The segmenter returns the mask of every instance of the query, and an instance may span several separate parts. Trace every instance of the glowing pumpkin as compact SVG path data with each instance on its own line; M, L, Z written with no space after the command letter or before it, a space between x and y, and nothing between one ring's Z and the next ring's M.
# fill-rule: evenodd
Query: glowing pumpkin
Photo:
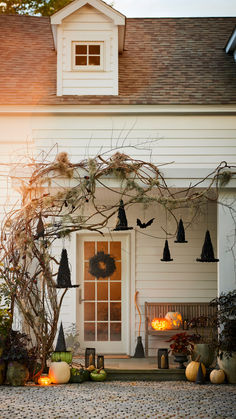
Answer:
M225 374L223 370L221 369L215 369L211 371L210 375L210 379L211 383L218 384L220 384L224 382L225 380Z
M151 323L151 325L153 329L158 331L171 329L172 327L171 323L168 319L164 318L154 318Z
M51 383L51 379L46 375L42 375L38 380L38 384L43 386L50 385Z
M174 329L178 329L182 326L183 320L182 322L182 317L181 313L177 312L168 312L165 317L166 319L170 321L172 326L171 328Z
M187 366L185 371L185 375L188 381L190 381L195 382L197 377L198 370L199 368L200 362L196 361L191 361ZM204 377L206 376L206 369L204 364L202 362L201 364L202 370Z

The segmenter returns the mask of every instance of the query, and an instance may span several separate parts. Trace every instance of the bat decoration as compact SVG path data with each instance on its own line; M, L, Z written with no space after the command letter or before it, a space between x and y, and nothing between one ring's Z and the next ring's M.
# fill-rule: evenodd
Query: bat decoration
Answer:
M144 228L146 228L152 224L154 219L156 218L153 218L151 219L146 223L142 223L140 219L137 219L137 226L138 226L143 229Z

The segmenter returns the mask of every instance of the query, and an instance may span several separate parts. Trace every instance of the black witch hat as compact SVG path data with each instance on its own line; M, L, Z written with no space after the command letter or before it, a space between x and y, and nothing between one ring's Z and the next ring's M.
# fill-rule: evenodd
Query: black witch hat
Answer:
M204 244L203 245L201 254L201 258L200 258L195 259L199 262L218 262L219 260L214 257L214 252L212 244L209 230L207 230L205 236Z
M197 374L196 381L195 379L196 384L204 384L205 382L205 378L203 373L202 366L201 362L200 361L198 370Z
M44 238L44 226L41 214L39 214L38 224L37 225L37 230L36 228L37 232L36 239L41 238L41 237Z
M55 352L65 352L67 351L66 346L65 340L63 326L61 321L61 323L60 328L57 341L56 348L55 347Z
M173 259L171 259L171 257L169 249L168 241L166 238L165 243L163 254L163 259L162 257L161 261L170 262L168 261L173 261Z
M133 229L133 227L128 227L128 225L125 211L124 206L123 200L120 200L120 203L118 211L118 220L115 228L114 231L127 230Z
M187 241L185 239L185 232L183 222L181 218L178 224L178 227L176 239L175 243L187 243Z
M71 275L68 260L67 250L66 249L62 249L61 257L60 262L57 278L57 288L68 288L79 287L79 285L72 285L71 282Z

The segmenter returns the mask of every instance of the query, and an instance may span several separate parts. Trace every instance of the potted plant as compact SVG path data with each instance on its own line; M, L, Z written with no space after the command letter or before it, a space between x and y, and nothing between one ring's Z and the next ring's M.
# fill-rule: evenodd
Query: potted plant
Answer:
M189 355L192 351L194 347L193 342L193 335L187 334L187 332L181 332L183 333L178 333L172 336L167 342L172 342L170 345L171 351L175 358L175 360L174 361L179 363L178 369L185 369L184 362L188 361L187 355Z
M219 328L218 340L216 344L218 355L218 363L220 368L223 369L226 374L229 383L236 384L236 290L227 293L223 293L217 298L211 301L211 305L216 306L216 316L217 324Z
M207 316L201 316L192 319L189 324L189 328L193 330L194 332L192 339L194 346L193 350L191 354L191 358L194 362L199 358L203 364L208 367L213 363L215 356L215 348L214 343L216 336L217 332L215 319Z
M29 358L27 346L30 339L24 334L17 331L11 330L6 340L2 358L7 363L6 382L11 385L16 386L24 385L29 377L29 370L28 368L30 360Z

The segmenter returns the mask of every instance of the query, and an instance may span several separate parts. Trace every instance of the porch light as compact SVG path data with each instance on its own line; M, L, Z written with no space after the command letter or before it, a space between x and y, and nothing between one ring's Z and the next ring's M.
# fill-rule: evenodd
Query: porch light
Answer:
M157 360L158 362L158 369L168 369L169 367L168 350L169 349L163 348L159 349L158 350Z
M91 365L95 366L95 355L96 351L95 348L86 348L85 353L85 367L87 368Z

